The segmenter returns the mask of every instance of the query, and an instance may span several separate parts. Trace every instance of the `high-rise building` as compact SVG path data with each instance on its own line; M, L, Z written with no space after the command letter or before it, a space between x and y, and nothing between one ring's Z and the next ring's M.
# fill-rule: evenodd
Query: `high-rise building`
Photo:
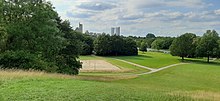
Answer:
M83 32L83 24L80 24L79 22L79 30L82 34Z
M116 27L116 35L119 36L120 36L120 27Z
M111 35L115 35L120 36L120 27L112 27L111 30Z
M83 24L79 23L79 27L78 27L74 30L82 33L83 33Z
M111 29L111 35L115 35L115 28L113 26Z

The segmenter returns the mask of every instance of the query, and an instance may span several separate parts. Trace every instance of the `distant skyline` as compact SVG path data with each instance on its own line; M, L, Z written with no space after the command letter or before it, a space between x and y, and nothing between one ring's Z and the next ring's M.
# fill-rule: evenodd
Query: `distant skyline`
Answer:
M153 33L157 36L177 36L185 33L190 32L194 33L198 35L202 35L206 30L210 30L215 29L220 35L220 0L48 0L51 1L56 10L62 18L70 21L73 28L77 27L79 22L84 25L84 32L87 30L94 32L100 32L111 33L109 29L113 26L120 26L122 30L120 35L129 36L129 35L136 36L144 36L148 33Z

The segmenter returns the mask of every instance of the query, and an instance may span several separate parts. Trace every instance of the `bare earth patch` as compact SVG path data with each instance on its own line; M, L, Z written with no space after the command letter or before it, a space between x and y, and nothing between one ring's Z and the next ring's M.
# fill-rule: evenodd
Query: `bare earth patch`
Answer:
M82 69L79 70L82 72L116 72L121 71L121 69L114 65L111 65L113 64L107 62L103 60L81 60L83 64L82 65Z

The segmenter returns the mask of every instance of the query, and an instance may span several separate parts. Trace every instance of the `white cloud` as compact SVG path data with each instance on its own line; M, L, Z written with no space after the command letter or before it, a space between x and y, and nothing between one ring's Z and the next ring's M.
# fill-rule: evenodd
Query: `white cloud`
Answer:
M220 15L220 9L214 11L216 15Z
M158 35L167 35L166 33L173 36L187 32L203 33L206 29L210 29L217 28L220 24L220 9L214 10L208 10L207 8L213 4L209 3L206 3L202 0L104 0L51 0L59 14L65 19L70 19L72 26L77 26L79 22L83 23L86 30L97 32L103 32L110 33L110 28L113 26L121 26L122 31L123 35L140 35L145 36L146 33L150 32L154 33Z

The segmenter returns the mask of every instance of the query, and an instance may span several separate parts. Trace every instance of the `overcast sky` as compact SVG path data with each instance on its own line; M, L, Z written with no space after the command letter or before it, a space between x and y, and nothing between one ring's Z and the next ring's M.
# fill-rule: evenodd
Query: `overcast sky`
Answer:
M129 36L127 35L144 36L148 33L153 33L158 36L177 36L187 32L191 32L201 36L206 30L211 29L215 29L220 35L220 0L50 0L58 12L62 19L66 19L70 21L73 28L77 27L80 21L84 26L84 31L88 30L94 32L98 32L102 33L103 32L110 33L110 28L113 27L120 26L122 35Z

